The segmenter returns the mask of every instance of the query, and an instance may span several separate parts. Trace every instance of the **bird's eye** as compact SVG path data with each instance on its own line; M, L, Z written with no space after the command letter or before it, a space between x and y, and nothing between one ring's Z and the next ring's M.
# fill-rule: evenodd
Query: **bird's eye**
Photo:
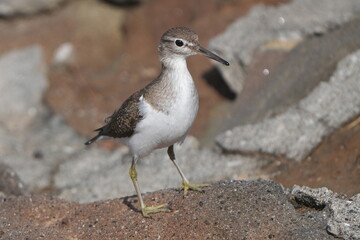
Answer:
M175 43L178 47L182 47L184 44L182 40L176 40Z

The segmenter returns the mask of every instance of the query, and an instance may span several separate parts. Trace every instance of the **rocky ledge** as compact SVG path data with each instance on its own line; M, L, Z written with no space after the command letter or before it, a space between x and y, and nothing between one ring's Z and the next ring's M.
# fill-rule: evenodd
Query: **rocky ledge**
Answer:
M290 189L285 189L280 185L274 182L265 180L256 181L226 181L218 182L200 192L190 192L188 196L183 197L183 193L173 189L169 189L145 194L144 199L148 205L155 205L167 203L172 212L155 214L150 218L143 218L138 210L138 204L135 196L83 204L56 199L42 195L34 196L2 197L0 201L0 239L7 239L312 239L334 239L338 237L348 239L359 239L360 235L359 226L360 195L358 194L348 200L325 188L315 189L296 186Z

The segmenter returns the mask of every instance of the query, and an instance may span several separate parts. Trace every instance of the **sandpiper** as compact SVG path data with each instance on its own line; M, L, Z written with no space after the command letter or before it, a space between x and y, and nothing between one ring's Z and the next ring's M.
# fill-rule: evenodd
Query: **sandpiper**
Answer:
M200 54L215 60L225 65L229 65L228 62L206 49L200 46L198 40L198 35L188 28L184 27L176 27L168 30L162 35L158 49L160 60L162 64L162 69L160 74L157 78L142 89L136 92L132 95L109 117L108 117L104 126L95 130L99 132L97 136L94 137L85 143L87 145L99 140L110 137L116 139L129 147L133 157L129 173L138 197L141 206L141 210L144 217L149 217L149 213L166 212L171 211L166 208L166 204L149 207L144 204L137 179L136 163L138 159L147 155L156 149L168 147L167 151L169 156L182 178L182 186L185 196L189 189L198 191L206 184L196 184L190 183L183 173L176 160L173 147L175 143L181 143L185 138L196 116L198 109L198 94L192 78L187 68L186 58L193 55Z

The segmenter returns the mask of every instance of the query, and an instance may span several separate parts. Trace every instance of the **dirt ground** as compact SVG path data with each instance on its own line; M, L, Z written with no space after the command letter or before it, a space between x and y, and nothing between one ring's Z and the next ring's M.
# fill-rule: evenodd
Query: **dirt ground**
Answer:
M156 49L159 38L165 29L177 25L183 25L192 28L199 34L202 45L206 47L209 39L224 31L227 25L247 12L254 4L265 3L271 5L287 2L284 0L249 0L229 1L209 0L193 1L145 1L141 4L129 7L115 7L100 1L90 1L78 0L69 2L57 11L27 18L2 20L0 24L4 31L0 32L1 43L0 53L32 44L39 44L43 47L46 60L50 64L55 51L63 42L71 42L74 46L75 52L73 62L64 68L51 67L48 72L50 83L45 100L54 112L64 116L67 122L77 131L87 137L92 134L92 130L100 126L105 118L110 114L133 92L146 84L158 75L159 66ZM360 192L360 126L358 118L337 131L320 144L306 160L300 163L281 163L274 170L276 174L275 180L287 186L295 184L316 187L326 186L333 190L350 195ZM231 104L230 96L224 96L217 91L221 85L210 61L201 57L191 57L187 63L198 88L200 97L200 110L196 121L190 133L201 139L207 137L206 133L214 114L224 114L214 109L225 104ZM114 148L112 142L104 142L103 147ZM213 82L215 86L211 86L208 82Z

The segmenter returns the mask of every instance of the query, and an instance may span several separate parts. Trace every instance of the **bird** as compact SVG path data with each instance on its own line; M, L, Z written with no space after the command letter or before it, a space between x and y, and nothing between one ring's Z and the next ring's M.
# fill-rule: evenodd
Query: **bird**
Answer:
M158 53L161 64L161 71L158 77L143 88L134 93L110 116L105 121L105 125L95 130L99 133L84 144L89 145L97 141L108 138L112 138L128 146L132 155L132 160L129 174L135 189L140 204L142 215L147 218L151 214L161 212L170 212L166 204L155 206L146 206L143 200L137 178L136 164L139 159L149 154L156 149L167 148L167 152L170 159L175 166L182 179L181 189L183 189L185 196L189 190L201 191L202 187L209 186L206 184L196 184L192 183L186 178L175 157L174 148L174 144L183 142L197 115L199 104L197 89L187 67L186 59L190 56L200 54L228 66L231 65L227 61L215 54L200 45L198 35L193 31L186 27L173 27L165 32L161 37L158 47Z

